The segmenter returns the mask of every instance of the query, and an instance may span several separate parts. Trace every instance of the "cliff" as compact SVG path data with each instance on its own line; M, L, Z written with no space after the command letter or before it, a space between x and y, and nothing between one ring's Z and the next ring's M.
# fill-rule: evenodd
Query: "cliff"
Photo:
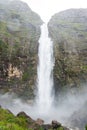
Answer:
M53 42L54 46L55 65L54 68L54 80L57 91L59 87L61 89L65 88L63 86L76 87L80 86L81 84L86 82L87 80L87 9L69 9L64 11L63 11L54 15L51 19L48 24L49 32L49 34Z
M5 91L11 91L16 93L20 95L20 96L24 96L25 95L30 97L28 98L32 98L33 95L32 94L34 88L34 84L36 80L37 66L37 58L38 42L40 35L40 25L43 23L39 16L29 8L27 4L18 0L8 1L10 0L3 0L5 1L0 1L0 89L3 90L3 87Z

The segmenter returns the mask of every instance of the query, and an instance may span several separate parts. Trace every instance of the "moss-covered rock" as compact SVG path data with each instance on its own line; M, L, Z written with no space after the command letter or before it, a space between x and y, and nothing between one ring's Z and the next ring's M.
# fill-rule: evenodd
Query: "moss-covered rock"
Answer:
M68 9L70 10L63 11L54 15L51 19L48 24L49 30L49 34L51 37L53 41L54 47L55 65L54 68L54 80L56 88L57 90L59 86L66 86L69 85L70 87L74 87L82 85L80 84L87 81L87 9ZM62 87L59 89L64 88Z
M27 4L21 1L17 0L9 1L10 0L5 0L0 2L0 88L5 89L9 91L13 91L17 93L21 96L28 96L32 98L33 96L34 82L35 84L37 69L37 60L38 42L40 35L40 26L42 23L42 21L38 15L29 8Z

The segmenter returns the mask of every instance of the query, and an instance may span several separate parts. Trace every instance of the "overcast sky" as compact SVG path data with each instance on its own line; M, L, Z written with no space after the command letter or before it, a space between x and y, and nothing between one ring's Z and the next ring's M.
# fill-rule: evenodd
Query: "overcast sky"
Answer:
M27 2L28 4L31 9L39 14L43 20L47 22L53 14L54 14L60 11L71 8L87 8L87 0L21 0Z

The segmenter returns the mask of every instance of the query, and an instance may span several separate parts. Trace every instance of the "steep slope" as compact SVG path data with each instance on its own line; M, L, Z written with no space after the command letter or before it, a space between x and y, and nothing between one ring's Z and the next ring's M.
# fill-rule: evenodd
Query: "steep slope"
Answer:
M54 15L51 19L48 24L49 30L50 35L53 41L54 47L55 62L54 73L54 78L56 89L58 89L58 86L63 86L68 85L71 87L73 87L80 86L82 82L83 83L87 81L87 9L68 9L70 10L63 11Z
M29 8L27 4L18 0L8 1L10 0L5 0L0 2L0 88L5 90L8 91L13 91L17 93L22 96L23 95L30 95L31 98L32 96L32 92L36 78L37 68L36 69L37 63L37 58L38 42L40 35L40 26L42 23L42 21L38 15Z

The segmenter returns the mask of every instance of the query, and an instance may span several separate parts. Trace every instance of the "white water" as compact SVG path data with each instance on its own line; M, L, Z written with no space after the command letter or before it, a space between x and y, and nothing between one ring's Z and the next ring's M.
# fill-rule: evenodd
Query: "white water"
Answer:
M37 104L39 108L40 113L44 113L46 114L51 107L53 100L53 95L52 91L53 93L52 87L53 89L53 67L54 63L53 56L53 45L51 40L48 36L48 29L46 24L43 24L41 27L41 36L39 40L39 50L38 55L39 59L38 72L38 78L37 85L38 89L37 98Z

